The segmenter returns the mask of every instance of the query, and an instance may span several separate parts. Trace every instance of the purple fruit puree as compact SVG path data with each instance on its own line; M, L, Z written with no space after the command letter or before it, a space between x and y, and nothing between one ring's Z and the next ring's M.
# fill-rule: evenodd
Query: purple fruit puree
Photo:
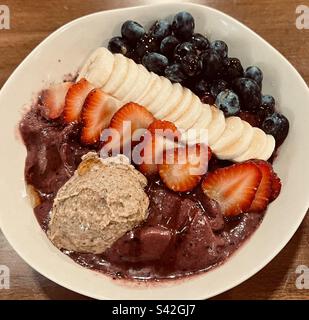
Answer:
M173 192L166 188L158 179L150 180L146 191L150 199L149 216L144 223L128 233L121 238L102 254L83 254L75 252L62 251L83 266L120 278L157 279L176 278L207 270L223 262L256 230L263 218L263 214L246 213L231 219L223 217L218 203L206 197L198 186L193 192L182 194ZM39 107L35 106L24 117L20 124L20 131L27 150L27 155L25 167L25 176L26 182L34 187L40 195L41 203L34 210L37 219L45 232L47 228L53 201L59 188L71 177L81 160L81 156L92 150L98 149L83 146L80 142L80 127L76 124L64 125L59 121L48 121L41 116ZM212 167L222 166L226 164L215 160Z

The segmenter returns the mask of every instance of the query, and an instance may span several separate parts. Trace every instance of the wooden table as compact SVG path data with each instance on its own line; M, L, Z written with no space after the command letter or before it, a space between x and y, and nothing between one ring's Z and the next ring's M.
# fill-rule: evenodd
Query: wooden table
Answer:
M146 1L116 0L112 1L104 0L90 0L86 1L74 0L7 0L3 2L8 5L11 11L11 30L0 30L0 88L16 67L36 45L57 28L73 19L93 12L121 7L160 2L153 0ZM309 30L298 30L295 25L296 16L295 12L296 6L301 3L309 5L308 1L282 0L262 0L258 1L246 0L231 1L227 0L204 0L194 2L209 5L225 12L243 22L254 30L269 42L291 61L309 84L309 62L308 58L309 46ZM309 217L308 215L293 238L280 254L265 268L249 280L237 287L217 297L221 299L309 299L309 290L298 290L295 285L296 276L295 271L297 266L303 264L309 266ZM0 290L0 299L84 299L86 298L67 290L41 276L21 260L0 232L0 263L8 266L11 271L11 290Z

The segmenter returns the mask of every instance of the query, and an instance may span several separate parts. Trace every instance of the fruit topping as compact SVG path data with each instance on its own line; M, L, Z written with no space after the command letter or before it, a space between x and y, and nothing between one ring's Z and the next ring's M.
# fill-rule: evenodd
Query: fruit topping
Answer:
M281 191L281 181L277 174L273 172L272 177L272 192L270 197L270 201L274 201L279 195Z
M136 134L137 134L136 130L141 129L147 129L150 124L155 120L154 116L145 108L135 103L131 102L126 104L117 111L112 118L109 127L111 129L113 129L113 133L109 136L107 141L105 141L105 145L108 144L108 147L112 147L119 146L123 149L128 143L132 143L132 136L133 134L137 140ZM140 133L139 137L143 136Z
M157 20L152 26L149 31L149 34L155 38L156 40L161 41L166 37L172 34L172 27L170 23L166 20Z
M118 108L118 101L106 94L100 89L93 89L88 95L85 101L82 111L81 117L83 125L81 136L81 141L85 144L93 144L98 142L103 129L107 128L110 122L112 117Z
M210 91L213 96L216 97L217 97L219 93L227 89L228 89L228 83L225 81L221 79L217 80L215 80L211 83L211 87Z
M224 71L223 75L224 77L227 81L231 81L237 78L243 77L244 73L244 71L240 61L238 58L229 58L224 61Z
M216 52L211 50L208 50L203 53L201 57L203 62L203 70L207 79L218 79L218 78L222 72L223 68L223 59L221 55Z
M129 21L124 22L121 29L121 33L124 40L125 39L129 44L134 45L135 45L140 38L145 34L145 31L142 25L141 25L137 22L131 20L127 20Z
M239 78L232 82L232 88L238 96L240 101L241 108L244 110L249 110L249 111L258 109L261 104L261 90L259 86L254 80L247 78Z
M165 152L163 163L159 165L159 174L162 180L168 188L174 191L183 192L189 191L196 187L202 178L202 175L206 173L211 152L209 148L202 144L196 144L196 145L174 148Z
M263 94L260 108L258 112L260 116L264 119L269 116L273 114L275 111L275 100L273 96L269 95L264 95Z
M148 34L144 34L138 42L136 46L136 51L137 55L141 58L148 52L158 52L160 47L160 43L152 36Z
M262 88L263 73L262 72L257 66L249 66L245 71L244 75L246 78L250 78L256 81L257 84Z
M194 49L199 51L203 51L209 48L210 44L209 40L206 37L199 33L194 33L191 38L190 41L192 44Z
M253 162L257 165L260 170L262 174L262 178L252 203L249 209L249 212L263 212L267 207L270 201L270 199L272 191L272 181L273 171L272 167L268 162L264 161L255 161Z
M289 131L289 122L287 118L283 115L277 112L274 112L273 114L267 117L264 121L262 125L262 129L268 134L273 135L276 141L276 146L279 147L283 142L287 136Z
M170 148L174 148L176 142L179 140L181 135L176 126L172 122L159 120L155 120L147 129L147 133L144 137L144 147L141 153L143 160L139 167L139 169L144 175L149 176L158 173L159 169L159 164L162 164L164 151Z
M175 82L180 82L184 81L187 77L184 73L184 72L181 65L177 63L176 63L169 66L165 69L165 75L170 81Z
M170 59L172 59L174 54L175 49L180 42L179 41L175 36L171 35L166 37L161 41L160 48L161 53Z
M40 98L41 98L41 102L43 107L41 110L44 117L48 119L55 119L60 117L63 111L65 103L65 98L67 93L69 89L72 85L74 83L70 82L65 82L58 84L54 85L43 91Z
M229 90L225 90L221 92L220 92L216 99L216 104L219 109L223 111L226 117L236 115L240 110L240 105L238 97L233 91Z
M65 104L63 114L64 119L66 123L68 123L76 121L80 121L80 116L85 100L88 95L90 91L94 89L93 85L89 83L86 79L85 80L84 78L79 81L71 86L68 91L65 100Z
M227 167L218 169L208 173L202 182L202 190L207 196L215 200L220 204L222 211L225 216L235 216L248 211L251 205L256 193L262 179L262 175L261 171L255 163L251 162L245 162L243 163L237 164Z
M192 43L188 42L182 42L184 43L180 43L175 49L174 56L175 63L176 62L180 63L185 56L189 54L195 54L196 52L196 50L194 48Z
M168 63L168 59L163 55L155 52L149 52L145 54L142 60L143 65L150 71L151 71L159 75L163 75L166 67L167 67Z
M227 44L223 41L219 40L216 40L212 42L210 46L211 49L218 54L223 58L226 58L228 54L228 48Z
M113 53L120 53L124 55L126 55L128 54L130 49L128 43L121 37L118 36L116 37L111 38L108 44L108 49Z
M196 76L200 74L202 70L202 62L197 54L192 53L190 54L185 55L181 61L181 65L183 70L186 75L191 77Z
M194 31L195 25L194 19L193 17L190 13L186 12L180 12L175 15L175 16L173 20L172 27L173 31L177 38L185 40L188 40L192 35Z

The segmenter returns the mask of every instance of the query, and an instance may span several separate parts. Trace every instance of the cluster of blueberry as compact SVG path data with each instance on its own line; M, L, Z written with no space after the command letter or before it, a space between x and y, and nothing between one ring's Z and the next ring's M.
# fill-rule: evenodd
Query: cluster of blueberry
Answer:
M195 21L191 14L187 12L179 12L174 17L172 23L166 20L158 20L151 27L148 32L137 22L129 20L122 25L121 32L122 36L113 37L109 42L108 48L114 53L121 53L138 63L142 63L148 70L164 76L174 82L178 82L187 87L197 94L204 103L214 104L224 112L226 116L237 115L275 137L278 146L285 140L289 129L289 122L285 116L275 111L275 100L271 95L262 95L262 87L263 73L257 66L250 66L245 71L239 59L228 56L228 46L224 41L218 40L211 42L202 34L194 33Z

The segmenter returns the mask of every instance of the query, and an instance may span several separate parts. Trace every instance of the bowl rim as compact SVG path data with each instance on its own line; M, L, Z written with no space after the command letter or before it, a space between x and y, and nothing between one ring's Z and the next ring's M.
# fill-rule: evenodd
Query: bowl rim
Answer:
M85 15L71 21L58 28L49 35L34 48L23 60L16 68L3 85L0 91L0 96L9 84L14 81L17 75L29 58L36 54L40 49L54 37L58 35L62 31L86 19L103 13L108 14L112 12L129 11L137 9L156 7L162 7L174 5L178 6L180 4L169 0L168 2L129 7L123 7L115 9L100 11ZM293 225L290 225L289 230L281 241L277 243L276 248L271 255L269 255L263 259L261 263L257 264L254 268L249 269L243 276L239 277L228 285L226 287L215 290L209 295L207 295L207 299L227 291L235 287L250 278L262 269L273 260L276 255L287 245L301 224L306 214L309 207L309 193L307 198L304 202L304 206L302 214L299 213L298 219L295 220ZM32 268L48 279L61 286L80 294L97 299L111 299L106 297L102 298L103 294L91 294L82 288L76 288L68 281L58 281L57 277L39 267L36 267L36 262L24 255L22 251L15 248L15 240L9 236L5 226L3 224L0 215L0 228L6 239L18 255ZM209 10L209 12L217 13L239 25L243 28L252 33L266 46L271 50L286 63L288 63L295 76L298 78L299 82L307 92L309 98L309 92L308 87L305 81L293 65L276 49L254 31L243 23L231 16L219 10L206 5L192 3L190 2L183 2L182 5L201 8ZM205 299L205 295L201 295L194 299ZM209 271L196 276L206 276Z

